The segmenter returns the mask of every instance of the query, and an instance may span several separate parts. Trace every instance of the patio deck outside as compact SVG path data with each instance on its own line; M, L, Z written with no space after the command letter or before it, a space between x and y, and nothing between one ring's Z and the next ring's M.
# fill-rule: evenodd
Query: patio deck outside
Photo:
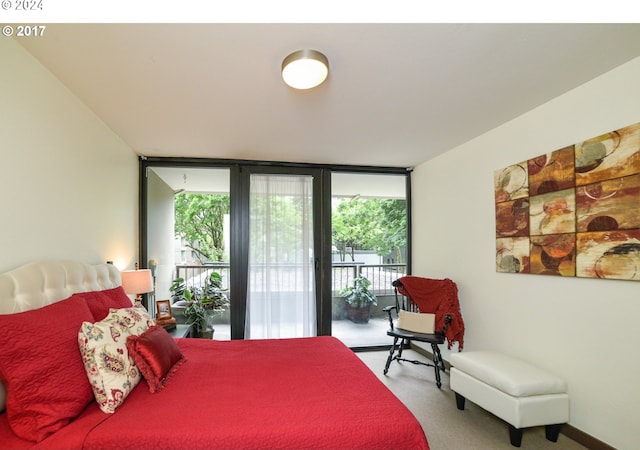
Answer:
M392 338L386 335L386 330L390 327L387 319L373 318L366 324L360 324L354 323L347 319L339 320L332 320L332 335L340 340L346 345L351 348L389 346L392 342ZM212 338L218 340L230 340L230 325L227 323L219 323L214 325L215 332Z
M332 334L350 347L389 346L391 339L386 335L386 331L389 326L387 316L381 309L394 303L394 291L391 283L396 279L406 274L406 264L384 264L370 265L358 263L334 263L332 273L333 308L332 321ZM368 323L354 323L346 318L342 309L342 300L338 293L343 287L349 285L358 274L365 276L372 282L372 288L378 300L378 306L371 309L371 317ZM208 264L206 265L176 265L176 274L186 280L188 286L202 287L206 278L213 269L222 275L224 287L228 287L229 271L229 264ZM213 338L220 340L230 340L230 324L224 317L218 317L214 323L215 332Z

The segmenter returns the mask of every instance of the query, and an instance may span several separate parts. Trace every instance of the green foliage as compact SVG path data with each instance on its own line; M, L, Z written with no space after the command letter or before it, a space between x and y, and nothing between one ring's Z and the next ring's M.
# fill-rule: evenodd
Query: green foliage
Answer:
M333 244L341 253L341 261L346 260L347 248L351 249L350 260L355 261L354 250L374 250L381 256L395 253L396 262L402 262L401 252L407 245L406 201L402 199L344 199L339 202L332 215L332 232ZM223 238L224 226L224 216L230 212L229 195L180 193L175 196L175 236L185 238L187 247L193 251L200 263L223 260L224 242ZM268 202L264 196L252 197L250 208L251 220L257 230L251 235L256 244L252 246L255 251L262 252L265 246L256 241L264 238L267 234L260 231L261 221L256 220L268 211L271 222L284 236L290 235L290 239L282 239L278 244L277 258L281 262L296 262L304 257L299 247L286 248L288 242L299 242L299 234L303 232L298 220L302 206L297 198L275 198ZM266 262L276 256L261 253L253 255L257 260Z
M193 324L197 331L205 330L209 327L210 317L206 310L201 303L194 301L189 302L184 312L187 324Z
M397 199L358 199L343 199L336 207L332 217L332 233L333 243L341 253L341 261L345 260L347 247L351 248L351 261L355 260L353 251L357 249L366 250L375 250L377 254L383 256L395 251L397 262L401 262L401 250L407 246L406 200Z
M345 259L347 246L351 248L352 252L350 256L352 261L354 260L353 250L357 248L365 248L365 243L371 233L377 232L374 215L368 206L373 204L362 199L352 199L354 200L341 201L332 216L332 235L334 244L341 252L341 260Z
M193 250L200 263L211 261L222 261L224 246L224 216L230 212L230 202L229 195L217 194L206 194L180 193L175 196L175 235L185 239L187 247Z
M187 289L184 278L180 277L173 280L172 284L169 289L172 294L172 299L174 303L178 301L185 301L187 305L184 312L187 324L193 324L197 330L206 330L210 325L214 316L222 313L229 305L229 301L226 294L226 290L222 288L222 277L218 272L212 271L202 288L191 286Z
M229 301L226 294L226 290L222 288L222 276L217 272L213 270L205 281L205 284L203 288L197 290L197 297L200 301L200 302L206 310L212 311L216 314L222 313L229 306Z
M190 300L191 292L187 290L184 278L178 277L172 281L172 283L169 288L171 295L172 303L182 300ZM188 295L189 299L186 299Z
M394 252L396 253L396 262L402 262L401 250L407 246L407 209L405 200L391 199L379 199L378 201L380 219L379 224L382 231L371 242L371 248L375 249L378 255L385 255Z
M377 305L377 300L375 294L368 290L372 283L365 277L360 275L354 279L354 286L348 286L339 291L339 295L345 299L346 303L354 307L364 307L370 304Z
M249 208L251 229L250 233L252 260L261 263L298 263L306 258L308 250L301 247L299 243L303 241L303 236L310 230L305 230L305 224L311 224L313 219L312 211L303 197L291 196L267 195L251 195ZM267 225L272 230L277 230L277 238L273 239L274 233L267 233ZM265 241L270 238L269 246Z

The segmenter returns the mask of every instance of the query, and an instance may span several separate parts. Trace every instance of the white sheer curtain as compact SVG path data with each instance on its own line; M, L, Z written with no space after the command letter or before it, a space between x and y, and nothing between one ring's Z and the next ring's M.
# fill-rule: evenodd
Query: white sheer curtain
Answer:
M316 336L316 317L314 271L312 194L313 182L312 176L288 175L266 175L252 174L250 179L249 268L245 338L253 339Z

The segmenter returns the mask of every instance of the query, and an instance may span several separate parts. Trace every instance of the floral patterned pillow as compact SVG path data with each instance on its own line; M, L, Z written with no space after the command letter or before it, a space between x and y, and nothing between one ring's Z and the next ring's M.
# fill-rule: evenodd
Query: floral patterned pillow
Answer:
M105 319L96 323L84 322L78 334L78 341L86 373L92 388L96 400L101 410L106 413L113 413L123 402L140 380L140 374L127 350L126 343L128 336L141 334L154 324L153 319L144 309L133 307L132 308L110 309L109 313Z

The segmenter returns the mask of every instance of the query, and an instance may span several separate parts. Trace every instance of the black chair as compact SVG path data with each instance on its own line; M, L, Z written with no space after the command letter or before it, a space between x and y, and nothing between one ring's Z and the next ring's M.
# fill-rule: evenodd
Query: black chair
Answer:
M441 388L441 382L440 371L445 372L445 365L440 352L439 345L445 343L447 330L454 317L450 314L445 314L443 324L441 329L433 333L424 333L406 330L399 328L394 323L394 318L391 311L396 311L396 318L401 310L417 313L435 313L435 311L420 311L416 302L408 295L404 289L400 280L395 280L392 284L394 287L396 304L393 306L389 306L383 309L388 314L390 326L386 335L393 337L393 342L384 370L386 376L392 361L403 361L426 366L434 367L437 387ZM430 344L432 349L433 362L425 362L418 360L413 360L402 358L403 349L410 347L411 340Z

